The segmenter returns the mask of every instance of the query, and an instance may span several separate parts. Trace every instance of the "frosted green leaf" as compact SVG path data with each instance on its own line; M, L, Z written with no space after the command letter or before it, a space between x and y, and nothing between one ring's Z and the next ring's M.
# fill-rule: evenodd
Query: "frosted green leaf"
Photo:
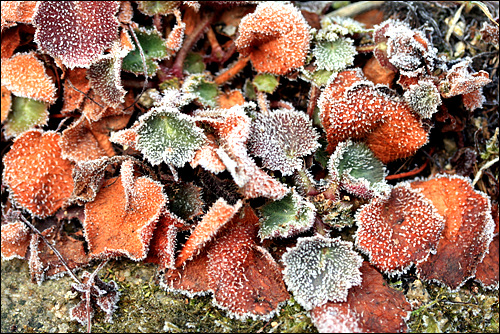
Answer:
M45 103L37 101L32 99L14 96L13 97L12 106L4 126L4 133L7 138L18 135L25 131L34 127L47 124L48 116L49 114Z
M183 183L179 182L170 184L165 188L169 201L169 210L176 215L184 220L190 220L198 215L203 214L202 208L204 203L201 198L202 194L201 188L196 186L192 183Z
M312 127L312 123L305 113L294 110L283 109L271 112L269 115L257 114L252 124L250 135L249 147L251 153L262 158L262 163L264 167L274 170L279 170L284 175L291 175L297 169L302 168L302 161L301 157L312 153L319 147L317 131Z
M278 77L272 74L266 73L262 73L264 74L259 74L254 78L253 83L253 84L257 89L259 91L271 94L273 93L279 84L279 82Z
M349 140L339 144L329 160L328 164L329 178L333 179L340 183L340 187L352 194L364 198L369 198L390 190L388 185L385 181L385 168L381 161L376 158L371 150L363 143L355 143Z
M191 74L198 73L202 73L205 71L206 67L204 62L203 61L203 57L198 53L189 53L186 58L183 65L183 70Z
M366 30L363 26L363 24L349 17L345 17L335 16L331 17L329 16L325 16L321 21L322 30L327 31L335 32L342 36L349 35L366 32Z
M347 298L348 290L353 286L361 284L362 280L361 273L359 269L363 261L362 257L352 249L352 243L338 238L332 239L318 235L311 237L299 238L296 246L288 249L286 253L281 257L285 267L283 273L288 290L292 292L296 301L308 311L329 301L338 302L344 302Z
M183 91L194 94L196 97L198 102L205 107L215 107L217 104L217 98L220 92L218 89L217 84L208 80L207 76L204 74L192 74L186 78L182 87Z
M319 70L324 70L338 72L353 64L354 56L358 53L353 45L353 40L349 38L345 38L334 41L323 41L318 43L312 52L316 58L316 65Z
M196 126L194 120L187 115L180 113L176 108L170 107L164 108L155 108L146 114L140 117L139 122L140 123L136 130L137 134L137 147L149 162L154 165L158 165L162 162L173 165L177 167L181 167L193 158L196 152L206 140L202 130Z
M309 229L312 225L314 221L315 211L315 207L308 201L302 197L293 188L291 192L280 200L270 202L262 207L260 211L261 213L259 236L263 239L274 238L279 237L286 238Z
M413 110L417 113L423 118L431 118L433 114L438 111L438 107L441 103L441 97L439 92L436 86L429 80L420 80L417 85L410 85L409 89L404 93L404 98Z
M160 32L155 29L150 29L141 28L133 30L134 31L141 46L146 60L147 73L149 77L152 77L156 72L158 68L158 60L164 59L170 56L166 46L165 41L161 36ZM126 71L131 72L137 75L140 74L144 74L144 68L142 59L139 50L134 39L133 41L135 49L128 53L128 54L123 60L122 69Z

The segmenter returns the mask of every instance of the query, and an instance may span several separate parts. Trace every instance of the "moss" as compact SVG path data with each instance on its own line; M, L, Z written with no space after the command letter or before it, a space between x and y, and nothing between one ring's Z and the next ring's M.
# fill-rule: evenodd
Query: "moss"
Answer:
M424 283L424 287L429 292L430 300L417 306L410 316L409 325L413 332L467 332L471 333L476 332L498 332L499 304L498 291L491 291L483 289L475 283L469 281L466 285L456 292L451 292L446 288Z
M317 332L307 312L292 299L282 307L280 314L267 321L241 321L229 318L224 311L212 306L212 296L188 298L180 294L167 293L159 287L156 277L156 266L127 260L109 262L99 275L104 281L115 280L119 285L122 293L117 310L113 316L113 323L104 323L104 312L97 311L93 320L92 332L156 332L160 331L177 332L310 332ZM81 299L70 291L72 280L66 276L58 280L48 280L39 285L30 282L27 262L16 259L2 262L1 298L2 302L1 325L2 332L68 332L85 332L86 328L78 323L69 319L69 309L77 304ZM491 291L483 289L474 282L469 282L457 292L451 292L434 284L423 283L422 289L426 289L430 295L427 300L412 300L415 306L408 322L410 332L477 332L496 333L499 328L499 304L498 291ZM390 284L398 290L402 290L404 285L400 280ZM88 270L95 269L95 265Z

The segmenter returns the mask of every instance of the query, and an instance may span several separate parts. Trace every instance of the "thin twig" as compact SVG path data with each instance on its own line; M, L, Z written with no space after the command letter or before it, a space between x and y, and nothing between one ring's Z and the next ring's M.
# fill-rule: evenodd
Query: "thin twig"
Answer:
M66 82L69 83L70 87L80 93L87 97L89 99L101 108L104 109L105 107L100 104L90 97L89 95L75 87L68 78L67 80L66 78Z
M23 216L21 215L20 217L22 221L26 224L39 236L40 236L47 246L54 252L66 269L70 275L77 283L81 284L81 282L71 270L63 257L53 245L44 237L40 231Z
M424 164L418 168L416 168L408 172L401 173L397 174L389 175L384 178L387 180L391 180L408 177L417 175L418 174L424 170L427 166L429 162L429 160L426 160Z
M185 59L195 44L201 37L204 31L212 22L215 16L213 13L205 13L203 19L185 40L181 48L178 52L174 64L168 72L182 80L183 72L183 68Z

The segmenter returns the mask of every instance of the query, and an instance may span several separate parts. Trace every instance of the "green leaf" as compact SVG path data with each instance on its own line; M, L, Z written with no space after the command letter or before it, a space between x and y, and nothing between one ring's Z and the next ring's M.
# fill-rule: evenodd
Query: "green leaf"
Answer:
M296 246L288 249L282 257L285 268L283 274L288 288L293 294L296 301L308 311L329 301L342 302L346 300L349 288L361 284L362 280L360 268L363 261L362 257L352 249L352 243L338 238L332 239L317 235L312 237L299 238Z
M202 73L205 71L206 67L203 61L203 60L202 56L198 53L189 53L186 58L183 65L183 69L190 74L198 73Z
M262 239L274 238L279 237L285 238L309 229L312 225L314 221L315 208L310 202L303 198L293 189L291 192L280 200L271 202L265 205L261 209L261 215L259 235Z
M4 125L5 136L7 137L16 136L27 130L39 125L47 125L48 114L46 104L32 99L14 96L13 97L11 109Z
M258 89L256 90L270 94L273 93L279 84L279 78L273 74L263 73L264 74L260 74L256 75L253 81L253 85Z
M339 72L343 70L348 66L352 65L354 60L354 56L358 53L353 45L353 40L348 38L340 39L332 42L328 41L319 42L313 51L313 53L316 58L316 64L318 69L336 72Z
M164 161L167 164L171 164L177 167L182 167L194 157L195 153L202 145L205 142L206 138L202 130L196 126L193 119L186 115L180 113L176 108L168 107L166 108L156 108L144 115L139 120L140 123L137 129L137 147L153 165L157 165Z
M170 56L170 54L165 44L165 40L161 36L160 32L155 29L151 29L139 28L134 31L143 50L146 61L147 73L149 77L152 77L156 72L158 68L157 60L165 59ZM123 60L122 69L126 71L131 72L137 75L140 74L144 74L143 62L137 45L133 39L135 49L128 53L127 55Z
M203 74L192 74L186 78L182 88L183 88L183 91L195 94L199 103L205 107L215 107L217 104L217 98L220 93L219 89L215 83L208 80L207 75Z

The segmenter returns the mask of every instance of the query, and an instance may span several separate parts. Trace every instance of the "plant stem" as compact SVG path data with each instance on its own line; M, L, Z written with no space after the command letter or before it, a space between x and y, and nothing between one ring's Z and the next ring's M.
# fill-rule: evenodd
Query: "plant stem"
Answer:
M248 55L247 57L239 58L237 62L233 64L230 68L216 77L214 81L217 85L220 85L227 81L231 79L243 69L247 64L250 58Z
M206 29L212 22L215 17L214 13L204 13L203 18L199 24L190 35L188 35L183 44L177 55L176 59L173 65L169 70L168 73L181 79L183 78L183 67L185 59L195 44L201 37Z

